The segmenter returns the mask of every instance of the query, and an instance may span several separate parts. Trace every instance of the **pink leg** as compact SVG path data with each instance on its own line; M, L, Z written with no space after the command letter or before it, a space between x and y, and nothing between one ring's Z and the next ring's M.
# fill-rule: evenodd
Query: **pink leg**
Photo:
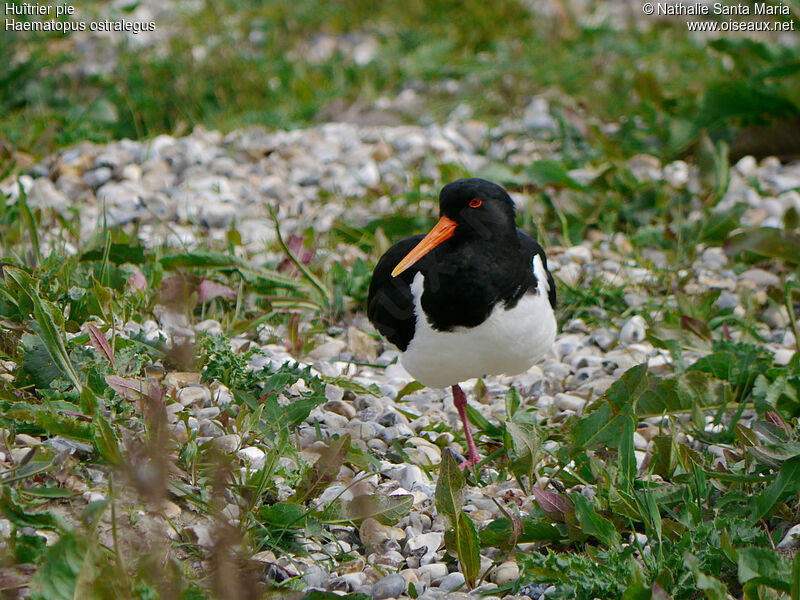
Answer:
M474 442L466 412L467 399L463 391L458 384L452 386L452 391L454 400L454 404L457 409L462 422L468 447L469 459L460 465L462 470L473 466L479 463L482 459Z

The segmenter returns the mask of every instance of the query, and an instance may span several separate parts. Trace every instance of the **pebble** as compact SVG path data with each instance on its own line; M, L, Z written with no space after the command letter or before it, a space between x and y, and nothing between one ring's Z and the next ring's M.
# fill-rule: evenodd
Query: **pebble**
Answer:
M419 567L417 571L420 577L423 581L428 580L432 586L438 586L448 573L447 565L443 563L431 563Z
M259 470L263 468L265 463L266 453L258 447L249 446L239 450L237 454L246 460L252 470Z
M445 591L453 592L462 588L465 584L465 578L463 574L459 572L453 572L444 577L439 584L439 588Z
M437 532L432 532L425 534L421 534L409 539L405 547L405 551L406 555L413 554L420 555L424 555L435 552L444 544L444 537L443 533Z
M378 580L372 587L371 593L374 600L381 600L391 598L396 598L404 594L407 588L407 583L403 575L396 573Z
M643 317L637 315L632 317L624 323L620 330L619 337L620 341L629 344L643 342L646 336L646 323Z
M500 564L494 572L491 579L499 586L502 586L517 580L520 573L518 564L514 561L507 561Z
M557 393L554 400L555 406L563 410L568 410L580 415L586 403L584 399L570 394L562 393Z
M241 439L239 435L235 434L229 434L214 438L214 442L220 450L226 453L231 454L235 452L241 443Z
M798 524L793 526L787 531L782 539L777 546L779 548L795 548L800 546L800 524Z
M204 406L206 404L211 401L211 393L209 389L204 386L196 385L190 385L180 389L178 393L178 400L184 407L196 405Z

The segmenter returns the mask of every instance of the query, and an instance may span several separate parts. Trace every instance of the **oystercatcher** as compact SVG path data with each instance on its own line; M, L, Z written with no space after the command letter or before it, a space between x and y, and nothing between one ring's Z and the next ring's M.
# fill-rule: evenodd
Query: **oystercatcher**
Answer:
M545 252L537 242L516 227L514 203L502 186L482 179L471 178L457 180L443 187L439 195L440 220L428 234L406 238L392 246L380 259L373 273L368 295L368 317L378 331L402 352L401 363L412 376L426 386L436 388L451 387L454 401L464 427L470 457L461 467L475 466L481 459L472 436L466 414L466 396L458 383L471 378L491 374L516 374L526 371L550 349L556 333L554 280L548 270Z

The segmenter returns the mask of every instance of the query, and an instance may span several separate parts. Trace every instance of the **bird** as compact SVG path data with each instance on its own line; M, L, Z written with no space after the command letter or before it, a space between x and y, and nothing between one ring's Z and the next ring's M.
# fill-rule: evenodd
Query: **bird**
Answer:
M400 362L409 374L422 384L431 388L450 388L464 430L469 456L460 466L465 469L476 465L482 460L474 441L466 414L467 398L459 384L471 378L500 374L515 375L526 371L552 347L557 329L555 314L556 294L554 279L547 268L547 257L541 245L515 225L515 204L504 188L493 182L478 178L463 178L444 185L439 194L439 220L429 233L405 238L391 246L376 263L368 291L367 316L374 327L401 352Z

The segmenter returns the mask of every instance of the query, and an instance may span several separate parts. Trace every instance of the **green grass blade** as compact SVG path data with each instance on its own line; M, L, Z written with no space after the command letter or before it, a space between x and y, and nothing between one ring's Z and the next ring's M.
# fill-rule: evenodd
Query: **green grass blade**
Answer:
M28 231L29 238L33 249L36 265L40 265L42 260L40 249L38 233L38 225L32 212L27 202L27 195L21 183L19 183L19 204L25 226Z

